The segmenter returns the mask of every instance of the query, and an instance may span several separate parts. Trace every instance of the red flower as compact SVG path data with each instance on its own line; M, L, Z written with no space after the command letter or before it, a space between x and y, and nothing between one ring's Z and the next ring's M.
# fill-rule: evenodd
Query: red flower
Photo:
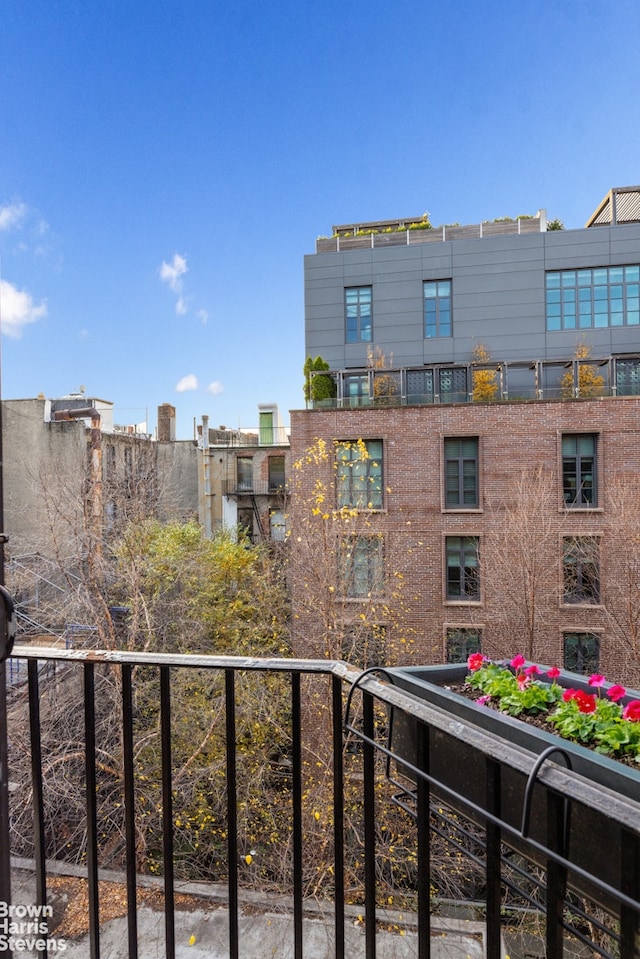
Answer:
M524 670L526 676L530 677L537 674L541 674L541 671L537 665L533 664Z
M593 687L600 687L604 684L605 680L605 676L601 674L592 674L588 679L588 684Z
M596 698L595 694L589 694L581 690L577 690L574 698L577 703L579 711L583 713L593 713L596 709Z
M522 673L518 673L516 677L518 686L520 690L524 689L529 683L529 677Z
M607 691L607 695L612 701L617 702L626 695L626 689L622 686L618 684L613 684Z
M468 669L471 671L475 671L479 669L483 666L485 660L482 654L477 652L469 655L467 662Z
M590 713L595 711L596 707L596 698L595 694L590 694L578 689L567 689L563 694L563 699L565 702L573 700L575 701L580 712L585 713Z
M510 664L512 668L516 669L520 669L524 665L525 661L525 657L519 654L512 659Z
M640 721L640 700L633 700L624 707L623 714L623 719L631 721Z
M547 675L552 681L558 678L561 672L559 668L554 666L548 670Z

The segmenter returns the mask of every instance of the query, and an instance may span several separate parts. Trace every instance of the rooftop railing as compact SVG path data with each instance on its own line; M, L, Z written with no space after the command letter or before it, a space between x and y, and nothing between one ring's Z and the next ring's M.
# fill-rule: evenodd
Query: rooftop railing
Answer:
M480 239L495 236L539 233L546 230L546 215L533 217L524 217L509 221L488 222L472 225L445 225L431 228L417 227L404 229L390 228L377 230L356 225L350 235L343 227L337 235L330 237L319 237L316 242L316 253L341 252L359 249L373 249L391 246L399 246L467 239Z
M157 955L176 956L176 892L181 881L199 868L199 879L208 871L225 884L229 959L244 955L239 922L244 890L276 884L292 915L291 940L282 951L299 959L308 954L302 925L309 905L322 905L332 957L344 959L354 922L346 904L355 904L367 959L376 957L382 927L399 929L396 955L435 956L432 934L455 880L457 900L468 899L484 922L487 959L499 959L514 916L534 934L548 959L562 959L564 944L589 950L590 956L638 959L640 909L640 818L627 803L612 804L594 788L580 790L580 777L550 762L536 774L564 825L562 843L552 829L543 843L514 828L495 800L495 785L515 772L535 775L534 763L515 748L498 747L489 736L477 737L465 723L385 682L381 673L363 673L340 661L269 659L17 647L13 658L27 664L27 680L8 689L9 813L0 824L2 846L34 860L37 904L46 905L52 860L83 866L88 888L89 949L92 959L101 956L101 869L120 867L127 894L127 944L120 954L137 959L139 934L136 895L145 868L162 878L165 940ZM622 880L613 887L576 864L572 856L571 811L576 802L590 811L596 844L600 817L619 824L626 842L605 851ZM485 755L487 801L477 805L429 772L429 749L450 749L453 764L457 740ZM418 741L415 762L396 754L389 731L391 708L414 724ZM254 840L266 802L252 810L246 789L264 785L278 800L282 819ZM185 803L195 781L202 791L203 821L185 827ZM199 726L221 743L220 766L209 767ZM414 787L397 800L397 771L409 772ZM64 700L76 704L78 741L69 741L71 715ZM73 784L82 793L82 804L60 801ZM185 728L178 708L191 703L193 723ZM251 758L260 741L265 764L259 771ZM217 838L206 857L197 853L206 836ZM576 885L593 889L593 900L571 893ZM185 760L184 742L191 742L191 760ZM55 676L41 668L56 663ZM403 907L391 917L390 902ZM11 878L5 874L0 879L7 890Z

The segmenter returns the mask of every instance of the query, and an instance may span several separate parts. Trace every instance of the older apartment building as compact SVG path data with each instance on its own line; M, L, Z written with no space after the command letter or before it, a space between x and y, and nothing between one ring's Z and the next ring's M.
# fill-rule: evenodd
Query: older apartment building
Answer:
M345 636L373 603L380 612L376 658L413 658L417 661L459 660L478 647L490 655L512 656L517 652L574 669L632 675L640 663L640 498L637 493L640 470L640 186L612 189L581 230L548 230L545 213L515 221L430 229L423 218L339 226L305 258L306 352L323 358L329 367L307 410L292 412L292 459L321 439L333 453L325 479L334 490L335 508L349 507L368 518L358 529L335 534L335 592L341 596ZM361 460L353 462L358 439Z

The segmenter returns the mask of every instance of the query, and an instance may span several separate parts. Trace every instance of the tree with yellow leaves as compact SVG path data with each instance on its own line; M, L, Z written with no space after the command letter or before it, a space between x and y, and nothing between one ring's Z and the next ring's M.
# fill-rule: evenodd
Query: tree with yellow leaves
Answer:
M569 399L577 397L588 398L602 396L604 389L604 377L598 373L595 364L584 362L590 358L592 349L590 345L583 341L577 345L574 355L574 359L577 363L577 384L573 369L569 370L562 378L560 383L561 399Z

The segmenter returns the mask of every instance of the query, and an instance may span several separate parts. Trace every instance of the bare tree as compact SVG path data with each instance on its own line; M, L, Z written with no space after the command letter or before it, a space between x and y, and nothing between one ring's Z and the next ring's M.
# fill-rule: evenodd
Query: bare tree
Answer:
M550 626L557 621L558 590L559 585L557 493L552 473L541 465L516 475L506 490L503 499L490 498L487 505L487 534L483 552L483 564L487 571L487 608L491 610L490 632L492 645L491 654L504 656L511 655L516 648L530 659L545 659L553 649L550 645Z

